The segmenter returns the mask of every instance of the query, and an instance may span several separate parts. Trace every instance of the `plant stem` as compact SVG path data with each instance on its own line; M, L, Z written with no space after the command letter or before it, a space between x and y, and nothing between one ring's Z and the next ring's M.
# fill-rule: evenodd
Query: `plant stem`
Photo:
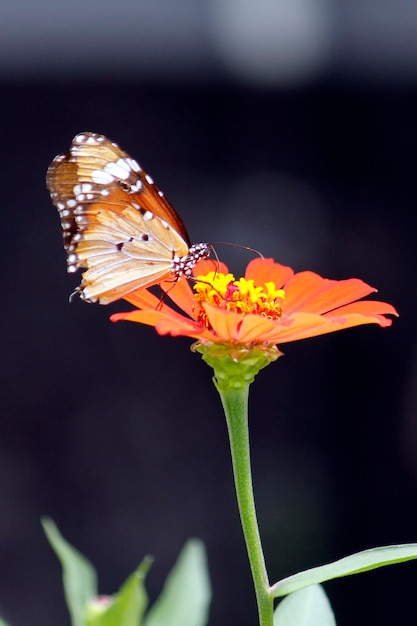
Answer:
M249 559L257 601L260 626L273 626L273 599L270 593L270 589L261 542L256 513L252 482L248 422L248 400L249 384L236 388L218 388L224 409L228 428L235 485L240 516Z

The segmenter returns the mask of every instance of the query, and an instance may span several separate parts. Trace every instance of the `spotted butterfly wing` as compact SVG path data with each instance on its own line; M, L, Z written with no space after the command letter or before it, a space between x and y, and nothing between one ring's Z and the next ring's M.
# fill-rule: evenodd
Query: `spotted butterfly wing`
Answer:
M191 246L189 236L179 215L136 161L103 135L87 132L79 134L74 138L69 152L57 156L50 165L47 175L47 186L60 215L65 249L67 253L67 272L74 272L81 268L86 268L78 291L84 300L107 304L125 296L138 288L149 287L168 279L175 281L182 276L190 276L197 261L210 255L210 247L207 243Z

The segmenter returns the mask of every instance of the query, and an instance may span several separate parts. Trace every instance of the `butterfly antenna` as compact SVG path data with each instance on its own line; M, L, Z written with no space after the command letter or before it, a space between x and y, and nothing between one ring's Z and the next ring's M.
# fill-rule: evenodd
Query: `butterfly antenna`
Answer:
M214 245L224 245L233 247L245 250L246 251L250 252L262 259L264 259L264 257L261 252L251 247L239 244L228 242L220 241L216 241L211 244L213 252L218 262L218 256L215 250Z
M213 244L210 244L210 247L215 258L215 260L213 259L211 259L217 266L215 270L215 274L216 276L219 272L220 266L220 260L216 250Z

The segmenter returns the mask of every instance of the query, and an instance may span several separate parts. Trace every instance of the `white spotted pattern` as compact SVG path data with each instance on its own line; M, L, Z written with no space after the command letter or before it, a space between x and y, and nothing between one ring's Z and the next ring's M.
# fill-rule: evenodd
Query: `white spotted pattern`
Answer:
M94 133L80 133L74 138L69 152L56 157L48 170L47 183L53 201L60 215L65 248L67 252L67 270L71 273L84 268L81 284L77 291L83 299L105 304L124 297L134 290L153 285L168 279L177 280L182 276L190 276L197 261L210 255L210 247L206 244L191 245L184 225L173 207L155 185L152 178L143 171L138 162L105 137Z

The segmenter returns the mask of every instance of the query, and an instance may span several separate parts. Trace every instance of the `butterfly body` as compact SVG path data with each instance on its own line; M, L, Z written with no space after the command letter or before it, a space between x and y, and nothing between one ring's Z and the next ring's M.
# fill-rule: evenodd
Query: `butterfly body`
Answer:
M69 152L57 156L50 165L47 175L47 186L60 215L65 249L67 253L67 268L69 272L85 269L78 292L87 301L107 304L123 297L137 289L152 286L164 280L176 281L182 276L190 277L194 266L200 259L210 256L211 246L203 243L192 246L184 224L173 207L135 160L104 136L88 132L79 134L74 138Z

